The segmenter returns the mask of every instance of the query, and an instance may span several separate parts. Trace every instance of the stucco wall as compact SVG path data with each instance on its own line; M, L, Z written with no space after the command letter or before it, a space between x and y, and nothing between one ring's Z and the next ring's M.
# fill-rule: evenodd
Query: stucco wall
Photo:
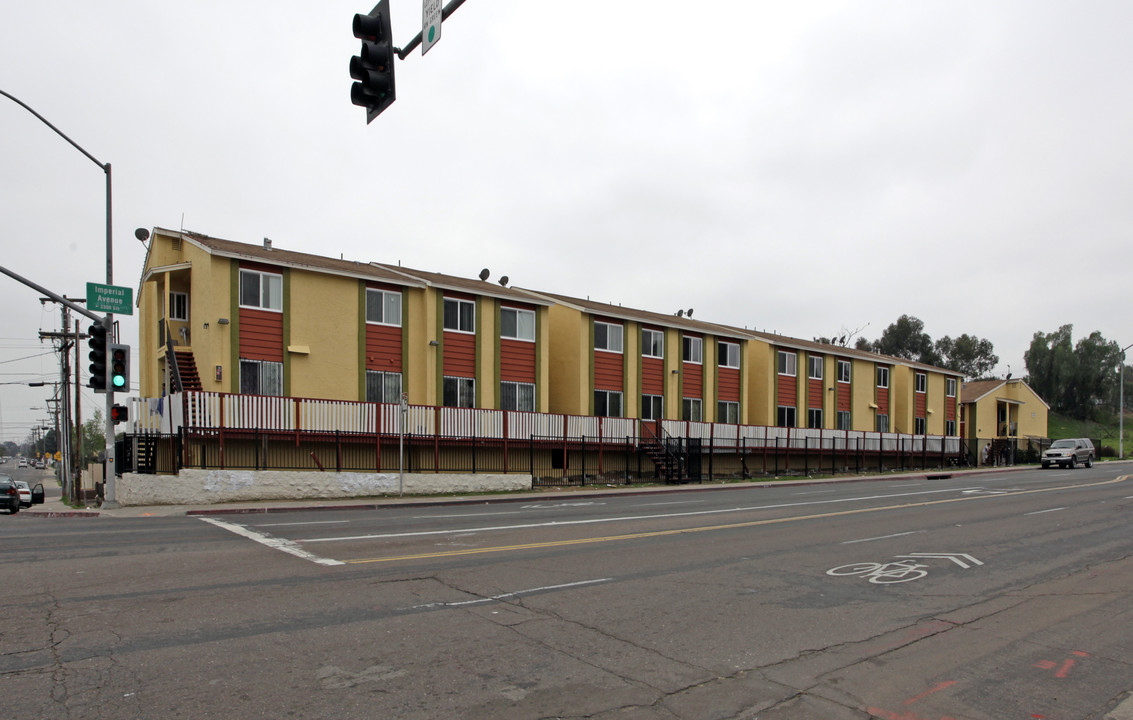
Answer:
M155 505L194 505L233 502L314 499L337 499L397 494L399 490L399 473L348 473L297 471L257 471L184 469L176 476L127 473L116 481L116 500L124 506ZM409 494L433 494L531 490L532 475L516 474L408 474L404 475L404 493Z

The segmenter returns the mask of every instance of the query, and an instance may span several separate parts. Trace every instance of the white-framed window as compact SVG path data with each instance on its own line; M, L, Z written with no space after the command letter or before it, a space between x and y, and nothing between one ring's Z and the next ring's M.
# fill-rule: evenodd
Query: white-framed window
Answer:
M664 333L661 331L642 328L642 357L664 358Z
M703 415L702 400L699 398L682 398L682 420L697 422L702 421Z
M169 297L170 306L169 311L169 319L175 321L188 321L189 317L188 294L183 292L170 292Z
M916 417L914 420L915 426L914 430L914 434L919 435L926 435L926 418L920 417Z
M689 336L682 336L682 358L683 362L698 364L703 364L703 339L699 337Z
M623 412L623 393L619 391L595 390L594 401L594 415L602 417L621 417Z
M878 414L876 417L876 432L889 432L889 416L886 414Z
M723 341L717 342L718 364L719 367L740 368L740 347L738 343Z
M777 426L782 427L797 427L796 416L797 411L795 407L791 406L778 406L777 411Z
M252 360L240 358L240 394L259 395L283 396L283 364L279 362Z
M366 401L378 403L400 403L402 391L402 373L366 370Z
M501 338L535 342L535 311L504 307L501 310Z
M852 375L852 366L850 361L846 360L837 360L837 381L840 383L850 383Z
M739 403L734 401L718 401L717 418L715 422L733 424L737 424L740 422Z
M819 380L823 379L824 367L824 358L821 356L808 356L808 377L811 379L815 379Z
M925 394L927 390L927 374L918 372L915 375L915 392Z
M663 396L657 395L642 395L642 420L658 420L663 419Z
M808 408L808 423L807 427L813 429L819 429L823 428L823 409Z
M282 311L282 275L252 270L241 269L239 274L240 286L240 306L267 310Z
M596 321L594 324L594 349L610 352L623 353L623 334L624 330L622 325Z
M535 384L501 381L501 409L514 411L535 412Z
M449 331L471 333L475 333L475 303L467 300L450 298L445 298L443 304L443 329Z
M793 352L779 350L778 353L778 374L782 375L793 376L797 376L797 354Z
M366 323L402 326L402 297L401 293L368 288L366 292Z
M443 381L443 405L447 407L459 407L470 408L475 406L475 380L471 378L444 376Z
M956 436L956 420L946 420L945 425L945 434L948 436Z
M836 415L837 429L840 430L852 430L851 413L848 411L837 411Z
M877 388L889 388L889 367L880 366L876 368Z
M954 378L946 378L946 397L956 397L957 384L957 380Z

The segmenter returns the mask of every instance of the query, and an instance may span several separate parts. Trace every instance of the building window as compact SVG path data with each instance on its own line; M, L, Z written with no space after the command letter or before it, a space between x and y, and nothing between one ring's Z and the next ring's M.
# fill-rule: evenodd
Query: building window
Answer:
M618 391L595 390L594 401L594 415L604 417L621 417L623 412L622 407L623 393Z
M188 321L188 294L181 292L171 292L169 296L170 308L169 315L169 319L175 321Z
M886 414L878 414L876 418L876 432L889 432L889 416Z
M915 392L920 393L926 393L927 385L927 375L924 373L915 373Z
M401 373L375 371L366 370L366 401L378 403L400 403L402 391L402 377Z
M793 376L797 376L797 356L795 352L778 351L778 374L782 375Z
M956 436L956 420L947 420L945 423L945 434L948 436Z
M702 421L702 400L698 398L682 398L682 420L697 422Z
M279 362L240 359L240 390L241 394L283 396L283 364Z
M703 339L699 337L682 336L682 360L689 363L702 364L703 360Z
M946 397L956 397L957 382L955 378L947 378L946 383Z
M659 395L642 395L642 420L659 420L663 419L663 397Z
M501 394L501 409L507 411L514 411L535 412L535 384L502 381L500 386Z
M846 360L837 360L837 381L840 383L851 383L851 362Z
M501 337L506 338L533 342L535 338L535 313L531 311L505 307L501 309Z
M847 411L837 411L836 415L837 429L847 431L852 430L851 413Z
M400 293L396 293L373 289L366 289L366 321L370 323L400 326L402 319L401 305L402 297Z
M664 358L664 333L660 331L648 329L642 329L642 357Z
M718 401L717 422L732 424L737 424L740 422L739 415L739 403L732 401Z
M718 367L740 368L740 347L737 343L721 341L717 343L718 357Z
M623 353L623 325L600 322L594 322L594 346L595 350L601 350L610 352Z
M877 388L889 388L889 368L880 366L877 369Z
M926 435L926 418L916 417L914 420L914 434L919 435Z
M475 382L473 378L454 377L444 376L443 381L443 405L447 407L461 407L470 408L475 406Z
M809 408L808 411L808 423L807 427L813 429L819 429L823 428L823 409Z
M282 311L282 275L249 270L240 270L240 306L278 311Z
M792 406L778 406L777 411L777 426L782 427L796 427L796 408Z
M821 356L808 356L808 377L811 379L815 379L819 380L823 379L823 374L824 358Z
M475 305L472 301L455 299L445 298L443 312L443 329L448 331L475 333Z

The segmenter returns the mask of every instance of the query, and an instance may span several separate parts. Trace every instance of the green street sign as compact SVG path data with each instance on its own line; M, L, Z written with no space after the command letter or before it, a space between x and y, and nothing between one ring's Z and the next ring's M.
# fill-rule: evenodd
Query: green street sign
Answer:
M132 289L128 287L101 284L88 282L86 291L87 307L92 311L126 315L132 315Z

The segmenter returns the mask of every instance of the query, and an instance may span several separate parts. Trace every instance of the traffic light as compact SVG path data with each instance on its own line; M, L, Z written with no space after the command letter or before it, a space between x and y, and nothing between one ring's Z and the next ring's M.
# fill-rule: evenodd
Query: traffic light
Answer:
M116 425L120 423L128 421L128 407L121 405L113 405L111 408L111 417L112 423Z
M108 377L110 390L117 392L130 392L130 346L123 344L111 344L109 348L109 370Z
M95 392L105 393L107 388L107 345L106 340L107 328L101 323L97 322L91 325L88 332L89 336L88 340L90 367L89 365L90 378L88 384Z
M381 0L368 15L355 14L353 20L353 35L362 40L360 54L351 58L349 67L351 77L356 80L351 89L351 102L367 108L367 124L395 101L394 54L389 6L389 0Z

